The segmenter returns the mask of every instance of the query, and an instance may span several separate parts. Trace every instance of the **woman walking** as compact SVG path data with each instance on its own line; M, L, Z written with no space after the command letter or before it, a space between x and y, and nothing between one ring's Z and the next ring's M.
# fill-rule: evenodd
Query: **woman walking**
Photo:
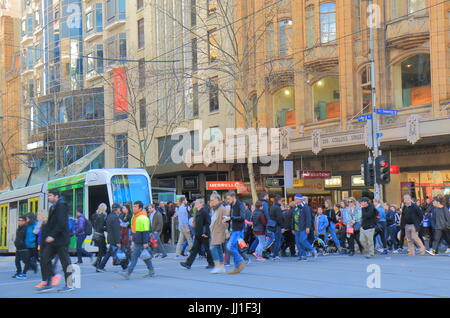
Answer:
M214 263L214 268L210 273L216 274L221 273L225 273L224 260L224 252L222 247L226 239L226 231L228 227L227 221L229 218L230 211L221 203L221 199L219 194L214 191L210 197L211 214L210 235L211 235L210 248Z

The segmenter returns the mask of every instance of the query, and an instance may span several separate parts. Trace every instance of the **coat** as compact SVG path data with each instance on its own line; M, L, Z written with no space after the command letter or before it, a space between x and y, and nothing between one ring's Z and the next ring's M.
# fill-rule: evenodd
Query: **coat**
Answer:
M70 242L69 218L67 204L61 197L56 203L51 206L49 210L48 219L42 231L41 238L41 245L49 244L45 242L48 236L54 238L54 242L50 243L56 246L68 246Z
M203 235L210 236L210 228L211 218L210 218L208 210L205 208L201 208L196 214L194 220L194 233L195 237L200 237Z
M27 225L22 225L17 228L16 233L15 239L14 243L17 251L23 250L26 249L26 243L25 245L27 229Z
M420 225L422 221L423 217L421 209L416 205L415 204L411 204L408 208L405 204L402 210L401 224L401 228L405 228L406 223L407 224L412 224L414 225L417 232L421 231L420 230Z
M226 239L226 231L228 227L228 224L222 222L224 216L228 216L230 212L227 208L221 204L218 207L210 209L213 215L211 219L210 229L210 233L211 237L210 245L219 245L224 243Z
M163 228L163 216L161 212L157 211L155 211L152 217L150 213L149 216L150 220L151 218L151 231L161 233Z
M118 217L114 212L110 212L106 219L107 240L110 245L115 245L120 244L121 240L121 234L120 236L121 231L119 215Z

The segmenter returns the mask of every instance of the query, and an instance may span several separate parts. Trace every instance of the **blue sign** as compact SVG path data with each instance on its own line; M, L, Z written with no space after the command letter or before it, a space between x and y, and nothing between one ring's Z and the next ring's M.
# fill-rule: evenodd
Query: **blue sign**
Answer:
M380 138L384 136L384 134L382 133L377 133L377 137Z
M372 118L372 114L368 114L368 115L359 116L358 118L358 122L364 122L362 121L372 120L373 116Z
M394 116L398 114L398 111L397 110L389 109L375 109L375 112L380 115L389 115Z

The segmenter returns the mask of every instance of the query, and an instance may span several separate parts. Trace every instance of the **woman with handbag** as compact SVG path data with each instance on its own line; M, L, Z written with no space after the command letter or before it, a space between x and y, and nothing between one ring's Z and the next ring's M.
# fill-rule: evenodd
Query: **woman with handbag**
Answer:
M100 263L102 259L105 255L107 250L105 235L106 227L106 216L107 206L105 203L101 203L93 216L93 223L94 233L92 241L93 241L94 245L98 247L97 258L93 265L96 269Z
M359 234L361 226L361 209L357 203L355 198L352 197L348 199L348 206L344 210L344 221L346 225L346 230L347 238L349 242L349 250L350 248L349 256L353 256L355 253L355 248L354 243L355 245L355 239L359 247L361 253L363 252L363 248L359 240Z

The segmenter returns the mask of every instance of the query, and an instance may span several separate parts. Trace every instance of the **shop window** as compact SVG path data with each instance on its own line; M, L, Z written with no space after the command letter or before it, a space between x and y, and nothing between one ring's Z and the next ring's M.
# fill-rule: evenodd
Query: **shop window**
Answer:
M315 29L314 12L315 6L311 5L306 8L305 22L306 26L306 45L308 48L313 47L316 41Z
M420 54L411 57L393 66L393 76L395 107L402 107L425 104L431 103L431 82L430 59L430 54Z
M339 80L339 76L328 76L316 82L313 86L312 91L313 95L314 115L314 120L317 121L329 119L334 118L338 118L340 115L340 101Z
M279 56L282 57L291 55L293 53L292 46L292 20L288 19L287 20L283 20L278 23L279 49Z
M276 127L282 127L286 126L295 125L295 94L294 87L286 87L281 89L275 93L273 99L275 119L275 123Z
M371 72L371 66L372 65L368 64L363 69L361 73L361 95L362 99L361 103L362 107L362 112L364 113L368 113L372 112L372 93Z
M331 42L336 40L336 7L335 3L325 3L320 5L320 14L321 36L321 43L326 43Z

